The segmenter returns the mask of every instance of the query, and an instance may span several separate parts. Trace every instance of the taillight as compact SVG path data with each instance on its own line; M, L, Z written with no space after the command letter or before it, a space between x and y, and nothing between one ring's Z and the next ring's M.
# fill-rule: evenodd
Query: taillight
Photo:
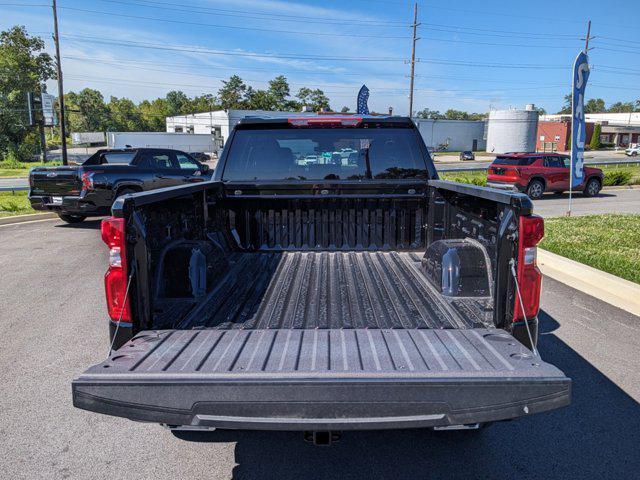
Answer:
M111 319L115 321L131 322L131 316L130 303L127 295L128 271L126 259L125 238L125 222L123 218L110 217L102 221L101 230L102 238L109 248L109 265L107 273L105 275L105 288L108 312Z
M514 312L514 321L524 320L525 314L527 319L531 319L537 316L540 302L541 287L542 275L536 264L537 250L537 245L544 236L544 221L542 217L536 215L520 216L519 231L518 254L517 278L522 298L522 306L519 297L516 293Z
M92 172L84 172L81 176L82 186L82 190L84 191L93 190L94 188L93 177L94 173Z

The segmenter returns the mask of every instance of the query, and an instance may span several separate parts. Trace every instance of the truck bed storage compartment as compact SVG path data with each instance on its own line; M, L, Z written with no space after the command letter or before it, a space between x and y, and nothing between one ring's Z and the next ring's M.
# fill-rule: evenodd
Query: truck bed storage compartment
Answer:
M543 362L505 332L497 329L441 330L417 329L331 329L184 330L145 331L114 353L108 360L91 368L73 382L74 405L84 409L143 421L208 427L258 429L315 430L400 428L456 425L513 418L564 406L570 401L570 381L557 368Z

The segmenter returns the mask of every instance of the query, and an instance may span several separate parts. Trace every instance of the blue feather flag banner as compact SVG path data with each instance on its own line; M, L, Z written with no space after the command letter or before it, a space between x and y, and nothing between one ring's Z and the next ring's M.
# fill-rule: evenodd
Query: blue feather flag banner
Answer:
M365 114L365 115L369 114L369 109L367 104L369 96L369 89L364 84L359 91L357 99L357 114Z
M586 137L586 125L584 111L584 98L587 81L589 77L589 69L588 58L585 52L580 52L574 63L572 88L572 113L571 158L571 188L578 187L584 180L583 166L584 156L584 149Z

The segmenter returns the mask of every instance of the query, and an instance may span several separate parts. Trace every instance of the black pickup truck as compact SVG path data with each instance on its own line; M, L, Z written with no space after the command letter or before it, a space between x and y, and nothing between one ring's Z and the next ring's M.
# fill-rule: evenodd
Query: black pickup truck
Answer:
M30 187L29 198L33 209L57 212L61 219L69 223L78 223L90 216L99 216L108 214L115 199L126 194L202 181L210 179L212 174L208 166L199 162L188 154L181 151L166 149L137 148L139 149L100 149L79 166L43 167L34 168L30 171L29 180Z
M354 429L422 427L465 429L563 407L570 402L571 381L560 370L542 360L536 350L541 275L536 265L536 245L543 236L543 219L532 214L532 202L524 195L440 180L415 124L408 118L343 116L281 119L246 119L236 125L211 182L128 195L115 201L112 217L102 222L102 237L110 249L110 264L105 283L113 350L108 359L88 369L72 382L73 401L76 408L179 428L207 428L294 430L314 432L319 442L331 441L330 432Z

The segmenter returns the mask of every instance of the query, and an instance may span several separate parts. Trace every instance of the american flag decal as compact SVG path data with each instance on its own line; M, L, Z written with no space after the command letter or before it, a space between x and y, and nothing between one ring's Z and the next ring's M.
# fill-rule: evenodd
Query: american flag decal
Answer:
M369 96L369 89L364 84L359 91L357 99L357 114L369 114L369 111L367 103Z

